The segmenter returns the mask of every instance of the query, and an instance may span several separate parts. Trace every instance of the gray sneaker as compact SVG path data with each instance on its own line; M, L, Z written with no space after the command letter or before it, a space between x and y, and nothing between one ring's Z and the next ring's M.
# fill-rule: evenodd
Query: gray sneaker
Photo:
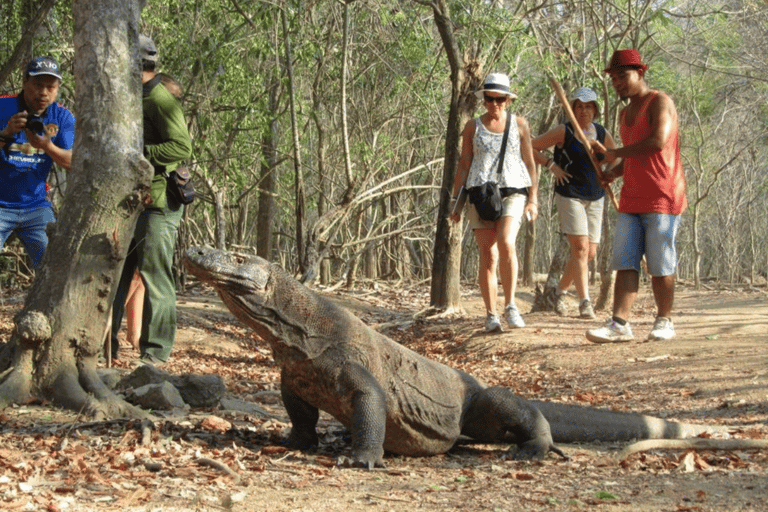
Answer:
M603 327L586 331L586 337L588 341L595 343L621 343L633 341L634 337L629 322L623 326L619 324L612 319L610 319Z
M516 328L520 328L525 327L525 323L521 316L519 311L515 304L510 304L505 307L504 317L507 323L510 327Z
M652 329L649 334L647 339L648 341L667 340L674 338L676 334L672 320L668 318L659 316L656 319Z
M567 308L565 299L566 293L564 292L558 294L556 291L555 296L555 300L554 309L555 313L559 316L565 316L567 313Z
M596 316L592 305L590 299L584 299L580 302L579 309L580 318L590 319L594 319Z
M486 332L489 333L498 332L502 332L502 327L498 316L494 313L488 313L486 322L485 327Z

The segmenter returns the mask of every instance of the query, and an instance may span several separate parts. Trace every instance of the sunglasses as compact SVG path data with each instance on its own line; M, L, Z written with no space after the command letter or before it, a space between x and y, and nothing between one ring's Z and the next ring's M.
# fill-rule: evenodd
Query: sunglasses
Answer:
M499 103L503 103L507 101L508 97L506 96L500 96L496 97L487 95L484 95L484 98L485 102L494 103L492 102Z

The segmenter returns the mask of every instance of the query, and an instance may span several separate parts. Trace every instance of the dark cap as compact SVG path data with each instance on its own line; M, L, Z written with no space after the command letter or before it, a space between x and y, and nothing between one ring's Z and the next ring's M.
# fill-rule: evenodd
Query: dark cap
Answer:
M142 60L157 62L158 58L157 49L152 39L144 35L140 35L139 40L140 55Z
M51 75L61 80L62 78L57 60L49 56L44 57L37 57L31 60L28 65L26 71L26 75L28 76Z
M609 74L615 68L626 67L630 67L645 70L649 69L647 65L643 63L640 54L634 49L626 49L624 50L616 50L612 56L608 66L604 71Z

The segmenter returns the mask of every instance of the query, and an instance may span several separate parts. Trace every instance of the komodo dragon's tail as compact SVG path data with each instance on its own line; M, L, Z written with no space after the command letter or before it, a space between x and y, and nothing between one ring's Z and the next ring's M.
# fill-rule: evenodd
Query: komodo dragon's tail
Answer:
M581 406L540 401L532 401L549 422L553 440L562 443L601 441L627 441L643 439L678 439L694 437L704 432L727 431L728 427L711 425L697 425L667 421L660 418L634 413L617 412Z

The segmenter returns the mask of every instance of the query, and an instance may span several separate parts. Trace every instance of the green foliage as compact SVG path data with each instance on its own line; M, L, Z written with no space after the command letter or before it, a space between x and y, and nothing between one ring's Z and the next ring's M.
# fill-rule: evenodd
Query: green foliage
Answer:
M405 225L418 225L404 235L392 235L392 244L410 244L387 250L422 256L418 268L428 268L442 176L441 163L426 166L444 155L451 87L449 68L430 8L416 2L350 2L347 75L343 77L343 2L282 2L240 0L237 5L221 0L149 0L142 14L142 31L153 37L161 54L160 69L174 76L182 85L183 101L193 139L201 199L189 209L196 243L208 243L215 224L214 197L220 198L228 244L251 247L260 232L268 231L276 242L275 257L288 266L295 266L296 181L290 100L295 107L298 148L304 179L308 230L321 213L341 204L350 186L353 198L384 182L384 196L358 204L327 243L340 267L348 264L365 246L380 249L382 242L363 243L366 234L391 232ZM589 85L601 94L608 128L615 136L614 115L621 106L602 70L614 47L638 46L651 64L648 83L669 93L677 104L691 201L742 144L755 138L755 145L732 164L728 179L718 183L700 209L705 224L726 216L716 210L737 196L747 203L768 184L754 168L766 159L765 131L768 127L768 64L763 49L768 40L768 6L758 2L727 2L679 0L633 2L631 11L603 2L498 2L449 0L448 7L456 42L466 61L482 66L479 72L506 71L519 98L512 109L527 118L533 131L559 117L548 80L551 73L569 90L578 85ZM68 74L73 60L71 0L58 1L34 45L34 52L55 54ZM32 3L14 0L0 5L0 55L10 55L30 14L21 8ZM541 220L536 249L536 268L543 272L558 238L555 216ZM265 196L273 199L276 214L270 226L254 225L260 191L267 188L261 166L270 167L275 186ZM711 247L746 246L739 229L730 230L728 244L712 230L705 235ZM710 269L739 267L743 252L734 251L733 261L721 263L716 250L710 249ZM293 98L288 86L285 38L290 45L294 84ZM342 83L346 85L345 98L349 161L344 153ZM62 98L72 109L74 82L67 73ZM541 199L552 196L550 174L542 175ZM13 93L21 83L18 71L1 88ZM734 209L731 227L749 224L741 210ZM755 225L754 240L768 242L766 229ZM288 33L284 35L280 6L285 5ZM683 274L691 257L684 250L681 257ZM420 169L404 178L395 178L413 168ZM274 156L263 147L274 147Z

